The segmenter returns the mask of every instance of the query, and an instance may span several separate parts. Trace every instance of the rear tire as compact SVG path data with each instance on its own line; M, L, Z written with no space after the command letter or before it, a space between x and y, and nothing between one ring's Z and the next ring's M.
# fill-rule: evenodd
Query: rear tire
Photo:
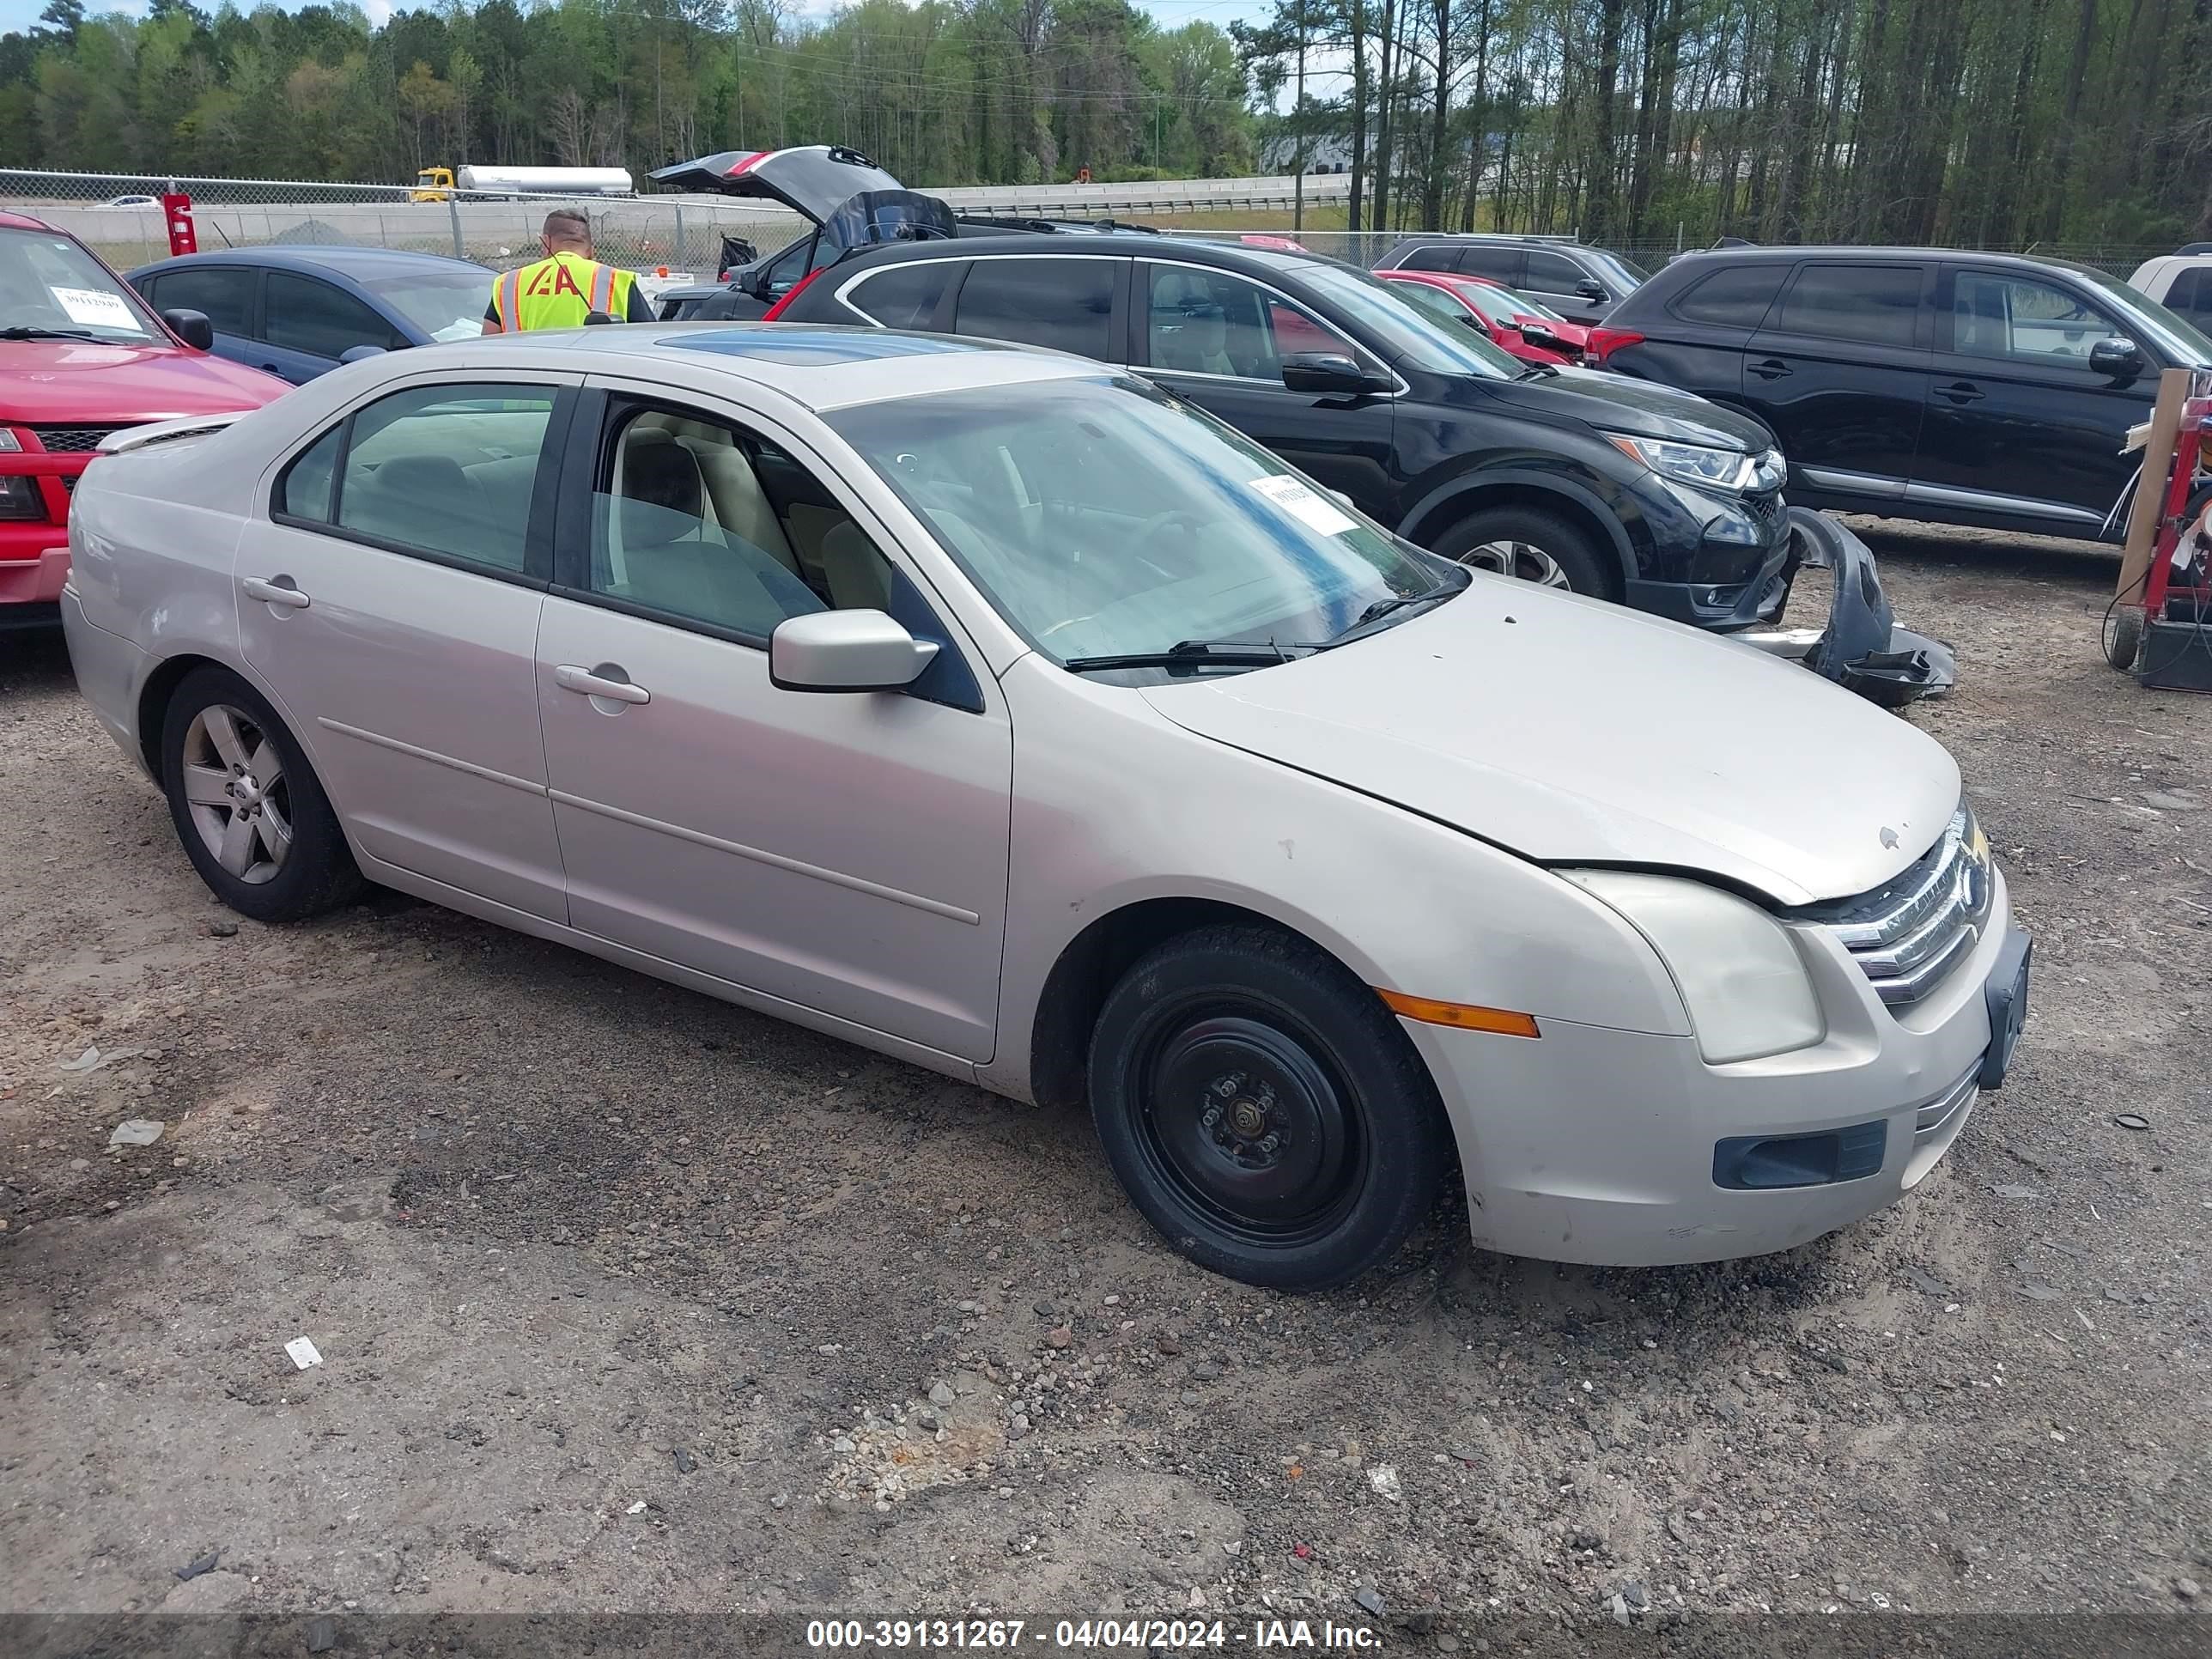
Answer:
M1176 1249L1203 1267L1250 1284L1282 1290L1319 1290L1349 1280L1391 1255L1432 1206L1442 1171L1453 1166L1452 1143L1433 1083L1418 1054L1373 990L1312 945L1265 927L1222 925L1166 941L1134 964L1109 995L1092 1036L1089 1074L1092 1114L1109 1160L1133 1201Z
M1445 532L1431 550L1443 556L1478 568L1601 599L1619 599L1620 582L1610 572L1610 562L1587 532L1558 514L1540 508L1513 505L1479 510Z
M165 708L160 750L163 785L183 849L205 883L228 907L263 921L295 921L356 897L363 884L337 817L302 750L267 701L238 674L212 665L192 672L179 684Z

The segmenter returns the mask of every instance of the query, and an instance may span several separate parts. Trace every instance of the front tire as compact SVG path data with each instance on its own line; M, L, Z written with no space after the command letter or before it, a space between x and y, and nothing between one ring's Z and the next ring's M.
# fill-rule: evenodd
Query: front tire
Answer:
M1317 1291L1352 1279L1394 1253L1430 1209L1452 1151L1440 1103L1426 1068L1374 991L1310 945L1264 927L1227 926L1199 930L1162 944L1133 966L1108 997L1093 1036L1088 1074L1093 1116L1109 1160L1135 1206L1183 1255L1213 1271L1265 1288Z
M362 884L337 817L299 745L267 701L236 673L212 665L194 671L179 684L165 710L160 750L163 783L180 843L204 881L228 907L263 921L292 921L318 914L356 896Z
M1589 533L1561 515L1543 509L1515 505L1480 509L1443 533L1431 550L1448 559L1535 583L1603 599L1618 599L1618 587Z

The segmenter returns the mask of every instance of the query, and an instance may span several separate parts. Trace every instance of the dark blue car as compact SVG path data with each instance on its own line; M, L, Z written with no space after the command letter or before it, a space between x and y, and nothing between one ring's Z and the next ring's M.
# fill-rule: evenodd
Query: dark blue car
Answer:
M432 254L354 246L293 246L204 252L161 261L129 273L131 285L157 308L202 311L211 320L216 354L301 385L366 349L383 350L477 336L495 274L476 264Z

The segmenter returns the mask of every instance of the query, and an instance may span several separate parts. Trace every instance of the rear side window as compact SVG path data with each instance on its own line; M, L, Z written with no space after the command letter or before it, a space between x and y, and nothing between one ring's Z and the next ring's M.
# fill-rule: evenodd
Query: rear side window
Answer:
M1918 266L1836 264L1813 264L1803 267L1784 300L1772 326L1786 332L1908 348L1915 345L1921 305L1922 272Z
M180 269L163 273L156 279L158 296L155 302L161 309L187 309L204 313L216 332L241 336L248 334L255 270L236 267L204 266Z
M385 543L497 571L523 572L532 490L556 394L547 386L471 383L430 386L395 392L361 410L353 416L334 522L339 526Z
M960 333L1045 347L1101 359L1115 357L1109 337L1115 262L1100 258L978 259L972 266L957 300L957 331Z
M1682 320L1753 331L1762 324L1787 271L1787 264L1762 263L1714 271L1691 285L1668 308Z
M2212 319L2212 270L2202 266L2185 270L2178 274L2165 300L2167 307L2191 319Z
M866 275L848 295L847 303L879 325L896 329L928 329L950 279L961 264L958 260L936 259L893 267Z
M1476 244L1462 248L1456 269L1464 273L1488 277L1510 286L1520 286L1524 259L1519 248Z

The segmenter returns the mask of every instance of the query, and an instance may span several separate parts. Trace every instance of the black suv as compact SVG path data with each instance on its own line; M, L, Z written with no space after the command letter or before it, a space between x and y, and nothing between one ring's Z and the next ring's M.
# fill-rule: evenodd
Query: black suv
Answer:
M1627 257L1567 238L1475 234L1458 234L1411 235L1394 246L1373 268L1446 271L1488 278L1537 300L1571 321L1589 325L1601 319L1649 279L1649 273Z
M1464 562L1626 602L1640 609L1714 629L1741 629L1777 615L1788 592L1790 539L1779 489L1784 466L1759 423L1697 398L1589 371L1531 368L1468 332L1438 326L1364 271L1314 256L1154 237L1012 236L896 244L857 252L815 272L776 312L782 321L858 324L986 337L1054 348L1129 368L1264 445L1413 542Z
M2137 467L2121 450L2129 428L2148 418L2161 368L2212 366L2212 338L2159 303L2092 269L2055 260L1960 251L1747 246L1688 254L1672 261L1591 333L1591 357L1625 375L1686 389L1753 413L1777 434L1791 465L1790 499L1799 505L2033 533L2118 538L2113 509Z

